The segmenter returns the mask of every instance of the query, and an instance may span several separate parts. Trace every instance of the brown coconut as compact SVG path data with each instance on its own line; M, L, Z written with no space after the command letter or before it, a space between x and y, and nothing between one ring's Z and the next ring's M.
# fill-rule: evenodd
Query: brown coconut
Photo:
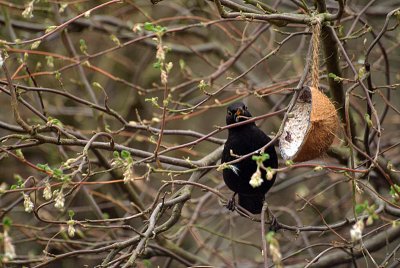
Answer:
M327 96L314 87L304 87L291 112L292 116L285 123L282 134L280 138L279 144L282 157L286 160L292 160L298 162L307 161L321 156L329 147L333 142L338 125L338 118L335 107Z

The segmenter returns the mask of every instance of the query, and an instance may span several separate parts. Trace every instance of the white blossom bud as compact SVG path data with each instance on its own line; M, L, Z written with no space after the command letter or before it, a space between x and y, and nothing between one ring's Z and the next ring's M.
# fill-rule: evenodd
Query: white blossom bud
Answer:
M132 31L136 33L139 32L143 31L142 30L143 23L142 25L142 23L138 23L136 24L132 27Z
M275 173L275 171L270 168L268 168L267 171L266 175L266 179L270 181L271 180L272 180Z
M33 8L34 0L33 0L29 2L25 9L22 13L22 16L25 18L32 18L33 16Z
M165 67L165 68L168 74L170 72L173 67L173 63L172 62L168 62Z
M318 172L316 171L322 171L323 169L323 167L321 166L316 166L315 168L314 166L314 171Z
M43 198L46 200L50 200L52 198L52 194L51 187L50 183L48 181L45 183L45 187L43 191Z
M60 190L58 190L54 191L55 199L55 204L54 206L60 210L63 210L64 208L65 199L63 193L62 189Z
M270 242L269 249L271 253L272 259L276 267L282 267L282 255L280 251L279 244L271 243Z
M283 267L282 262L282 254L281 254L279 242L274 232L269 232L266 236L267 241L269 245L269 250L272 257L272 260L275 265L276 268L281 268Z
M362 233L364 228L364 224L362 220L360 220L355 223L350 231L351 240L354 242L360 241L362 237Z
M165 52L164 48L161 43L159 44L158 44L157 48L156 57L160 62L164 62L165 60Z
M23 205L24 203L25 212L28 212L29 213L33 211L34 205L32 201L31 200L30 196L24 193L23 192L24 201Z
M263 182L263 179L261 177L261 172L259 168L258 167L256 171L251 177L251 181L250 179L249 183L253 188L259 187Z
M14 244L13 246L12 238L8 235L8 231L6 230L4 230L3 238L4 246L4 253L3 260L13 260L16 256L16 252Z
M68 233L69 237L74 237L75 233L75 231L76 231L74 226L75 222L74 220L70 220L67 222L68 226Z
M124 178L124 183L128 183L130 181L134 181L135 177L135 175L133 169L131 165L128 165L125 170L123 174Z
M161 70L161 81L163 85L166 85L168 82L168 75L166 71L165 70Z

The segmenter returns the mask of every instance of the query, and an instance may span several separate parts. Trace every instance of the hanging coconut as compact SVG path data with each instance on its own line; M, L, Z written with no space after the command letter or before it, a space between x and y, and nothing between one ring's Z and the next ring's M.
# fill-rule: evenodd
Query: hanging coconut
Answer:
M284 126L282 136L281 134L279 144L282 157L286 160L292 160L298 162L306 161L317 158L323 154L333 142L338 125L338 118L335 107L326 95L321 92L316 88L312 87L304 87L291 112L292 116L289 117Z

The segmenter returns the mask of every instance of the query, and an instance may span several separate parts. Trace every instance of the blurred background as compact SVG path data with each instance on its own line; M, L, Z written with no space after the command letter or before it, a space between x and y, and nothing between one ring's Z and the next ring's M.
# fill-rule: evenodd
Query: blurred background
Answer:
M3 68L0 73L0 216L2 220L0 254L3 267L96 267L126 267L129 258L139 267L264 267L262 239L268 233L261 234L260 215L249 218L227 210L223 205L232 194L223 183L221 170L217 170L221 149L228 130L220 130L225 124L226 106L238 100L245 102L254 116L267 115L256 124L272 138L278 133L287 108L300 84L310 85L310 74L300 81L310 68L311 21L297 22L292 19L301 16L312 18L325 6L331 15L343 10L342 16L322 24L319 64L320 89L332 99L341 120L333 146L321 157L305 163L280 161L276 183L267 196L268 205L280 224L281 229L267 237L269 266L284 267L397 267L399 242L399 122L400 41L398 4L391 1L344 1L311 1L221 1L224 11L237 15L222 19L216 3L212 1L94 1L82 0L68 1L31 1L0 1L0 39ZM266 15L286 13L288 19L250 19L249 13ZM331 26L343 48L338 48L337 40L323 31ZM173 180L186 181L190 180L200 185L174 184ZM332 63L341 73L332 73ZM185 196L183 201L173 199L180 195ZM360 230L363 236L353 235ZM371 69L367 71L366 58Z

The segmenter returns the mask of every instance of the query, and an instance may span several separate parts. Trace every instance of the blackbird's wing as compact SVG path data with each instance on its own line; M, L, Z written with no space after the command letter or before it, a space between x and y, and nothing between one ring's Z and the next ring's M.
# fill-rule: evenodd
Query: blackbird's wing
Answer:
M265 178L265 171L261 170L264 181L261 186L254 188L249 184L251 177L256 170L257 166L256 161L249 157L235 164L233 169L228 168L223 170L223 175L226 185L233 191L240 194L249 195L264 195L270 188L274 182L275 176L272 180L268 181ZM245 155L261 148L271 140L264 132L254 125L250 125L250 126L236 131L232 131L229 135L224 148L222 156L222 162L225 163L237 159L237 157L231 155L231 150L234 155ZM278 164L277 156L274 147L270 146L265 152L269 154L270 158L263 163L265 167L277 168Z

